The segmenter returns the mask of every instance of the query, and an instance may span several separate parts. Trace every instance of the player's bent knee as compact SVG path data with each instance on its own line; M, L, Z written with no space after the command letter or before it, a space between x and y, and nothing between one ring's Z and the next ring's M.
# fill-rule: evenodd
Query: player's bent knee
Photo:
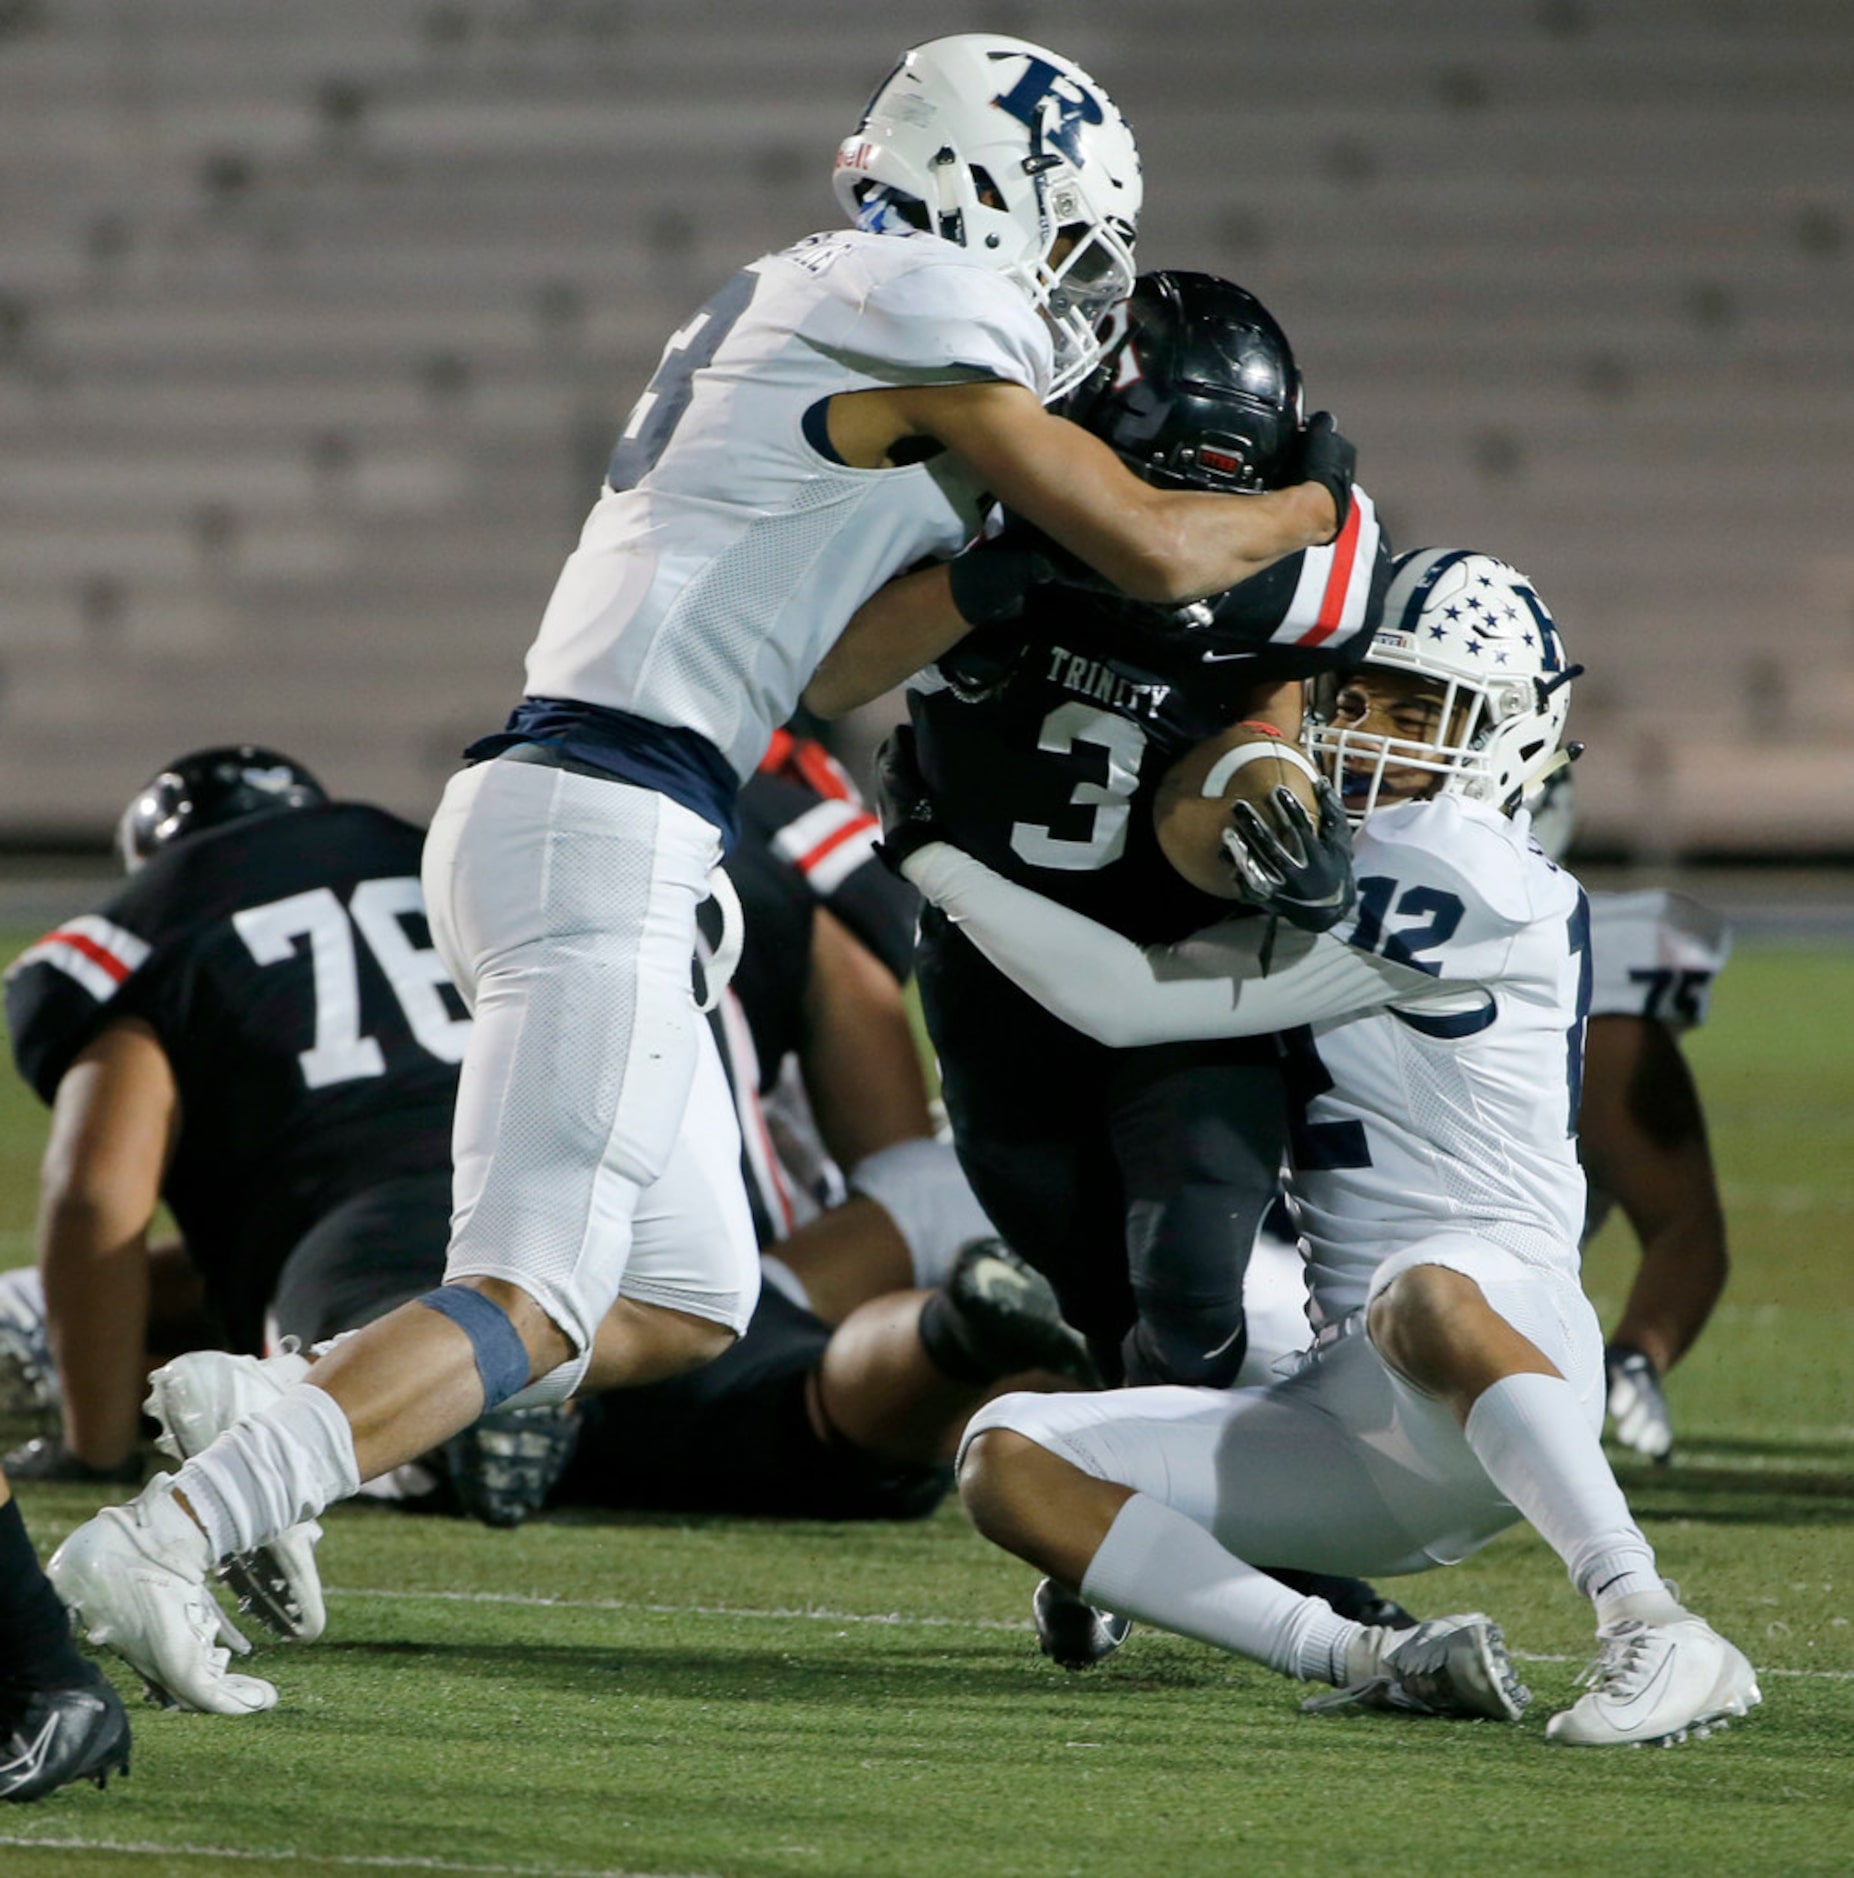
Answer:
M634 1387L667 1379L701 1367L719 1357L738 1340L734 1328L715 1319L663 1305L622 1297L615 1301L599 1324L581 1387L586 1394L617 1387Z
M1016 1510L1022 1483L1044 1451L1032 1438L1006 1427L992 1426L968 1438L960 1453L957 1480L962 1504L980 1534L1001 1542L1020 1525Z
M1439 1357L1458 1334L1465 1318L1488 1308L1480 1288L1473 1279L1450 1268L1433 1264L1418 1264L1401 1271L1371 1301L1367 1316L1367 1331L1373 1345L1391 1366L1407 1373L1410 1366L1422 1367Z

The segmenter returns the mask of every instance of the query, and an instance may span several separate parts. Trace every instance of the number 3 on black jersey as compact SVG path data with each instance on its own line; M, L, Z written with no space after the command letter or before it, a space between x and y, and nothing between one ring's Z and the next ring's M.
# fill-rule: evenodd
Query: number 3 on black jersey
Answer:
M1077 836L1062 835L1046 824L1013 822L1009 845L1018 857L1032 866L1085 872L1106 867L1119 858L1125 848L1130 809L1146 747L1145 732L1138 724L1077 700L1055 706L1043 720L1037 744L1041 751L1066 756L1085 746L1105 754L1105 773L1100 781L1077 781L1070 794L1068 806L1093 810L1085 832Z
M329 887L320 887L235 914L232 922L255 961L265 967L298 956L297 941L308 939L313 981L315 1020L313 1045L297 1057L309 1089L385 1074L385 1058L377 1039L360 1033L361 1002L355 935L357 929L385 977L418 1044L445 1063L461 1062L470 1029L469 1019L453 1016L442 993L450 981L434 949L413 944L403 925L404 916L424 914L419 881L409 876L360 882L346 907Z

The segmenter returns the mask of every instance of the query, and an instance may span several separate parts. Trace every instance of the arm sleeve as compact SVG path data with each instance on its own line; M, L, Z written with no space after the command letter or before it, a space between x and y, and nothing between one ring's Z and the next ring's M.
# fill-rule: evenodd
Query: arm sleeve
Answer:
M1263 1034L1435 996L1437 984L1418 971L1368 954L1329 935L1309 935L1260 918L1227 921L1172 947L1143 947L1010 881L958 849L936 842L910 856L904 871L1006 975L1069 1026L1113 1048L1189 1039Z

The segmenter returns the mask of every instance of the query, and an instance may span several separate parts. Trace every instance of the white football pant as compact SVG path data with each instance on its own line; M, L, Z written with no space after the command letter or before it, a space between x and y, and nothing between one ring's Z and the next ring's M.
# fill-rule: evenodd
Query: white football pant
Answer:
M1251 1564L1363 1577L1404 1574L1459 1561L1521 1517L1489 1480L1448 1407L1415 1391L1390 1371L1369 1341L1360 1310L1313 1349L1299 1373L1270 1386L1226 1391L1161 1386L1090 1394L1004 1396L979 1411L966 1428L966 1442L986 1428L1007 1427L1087 1471L1163 1501L1209 1531L1232 1555ZM1494 1310L1534 1344L1564 1374L1595 1432L1603 1413L1602 1337L1594 1312L1576 1282L1464 1233L1447 1233L1405 1249L1384 1262L1372 1280L1373 1297L1412 1264L1441 1264L1475 1279Z
M682 1311L743 1331L757 1298L760 1265L740 1173L738 1120L712 1037L691 993L697 912L721 846L716 830L688 809L651 790L542 765L490 759L456 774L448 785L424 847L423 884L434 944L474 1013L454 1124L454 1210L446 1279L483 1275L514 1283L536 1300L582 1354L617 1295Z

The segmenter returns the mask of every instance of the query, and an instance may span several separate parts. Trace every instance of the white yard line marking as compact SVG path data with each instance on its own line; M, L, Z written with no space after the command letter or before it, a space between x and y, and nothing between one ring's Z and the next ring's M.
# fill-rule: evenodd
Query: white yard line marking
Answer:
M0 1847L82 1850L131 1855L152 1855L269 1863L303 1862L312 1865L368 1870L398 1870L469 1874L473 1878L672 1878L667 1874L644 1874L616 1869L474 1863L419 1856L369 1855L343 1855L307 1852L299 1849L256 1849L64 1837L33 1837L0 1833ZM678 1874L674 1878L695 1878L694 1874Z
M504 1605L542 1609L580 1610L671 1616L697 1616L770 1621L807 1621L845 1625L944 1628L1023 1633L1034 1628L1029 1620L1003 1620L889 1613L855 1613L822 1608L759 1608L718 1605L682 1605L607 1599L570 1599L531 1594L470 1591L412 1590L326 1586L325 1596L384 1601L426 1601ZM1839 1681L1854 1680L1854 1670L1803 1668L1760 1668L1758 1674ZM1562 1665L1588 1661L1586 1656L1509 1651L1515 1661Z

